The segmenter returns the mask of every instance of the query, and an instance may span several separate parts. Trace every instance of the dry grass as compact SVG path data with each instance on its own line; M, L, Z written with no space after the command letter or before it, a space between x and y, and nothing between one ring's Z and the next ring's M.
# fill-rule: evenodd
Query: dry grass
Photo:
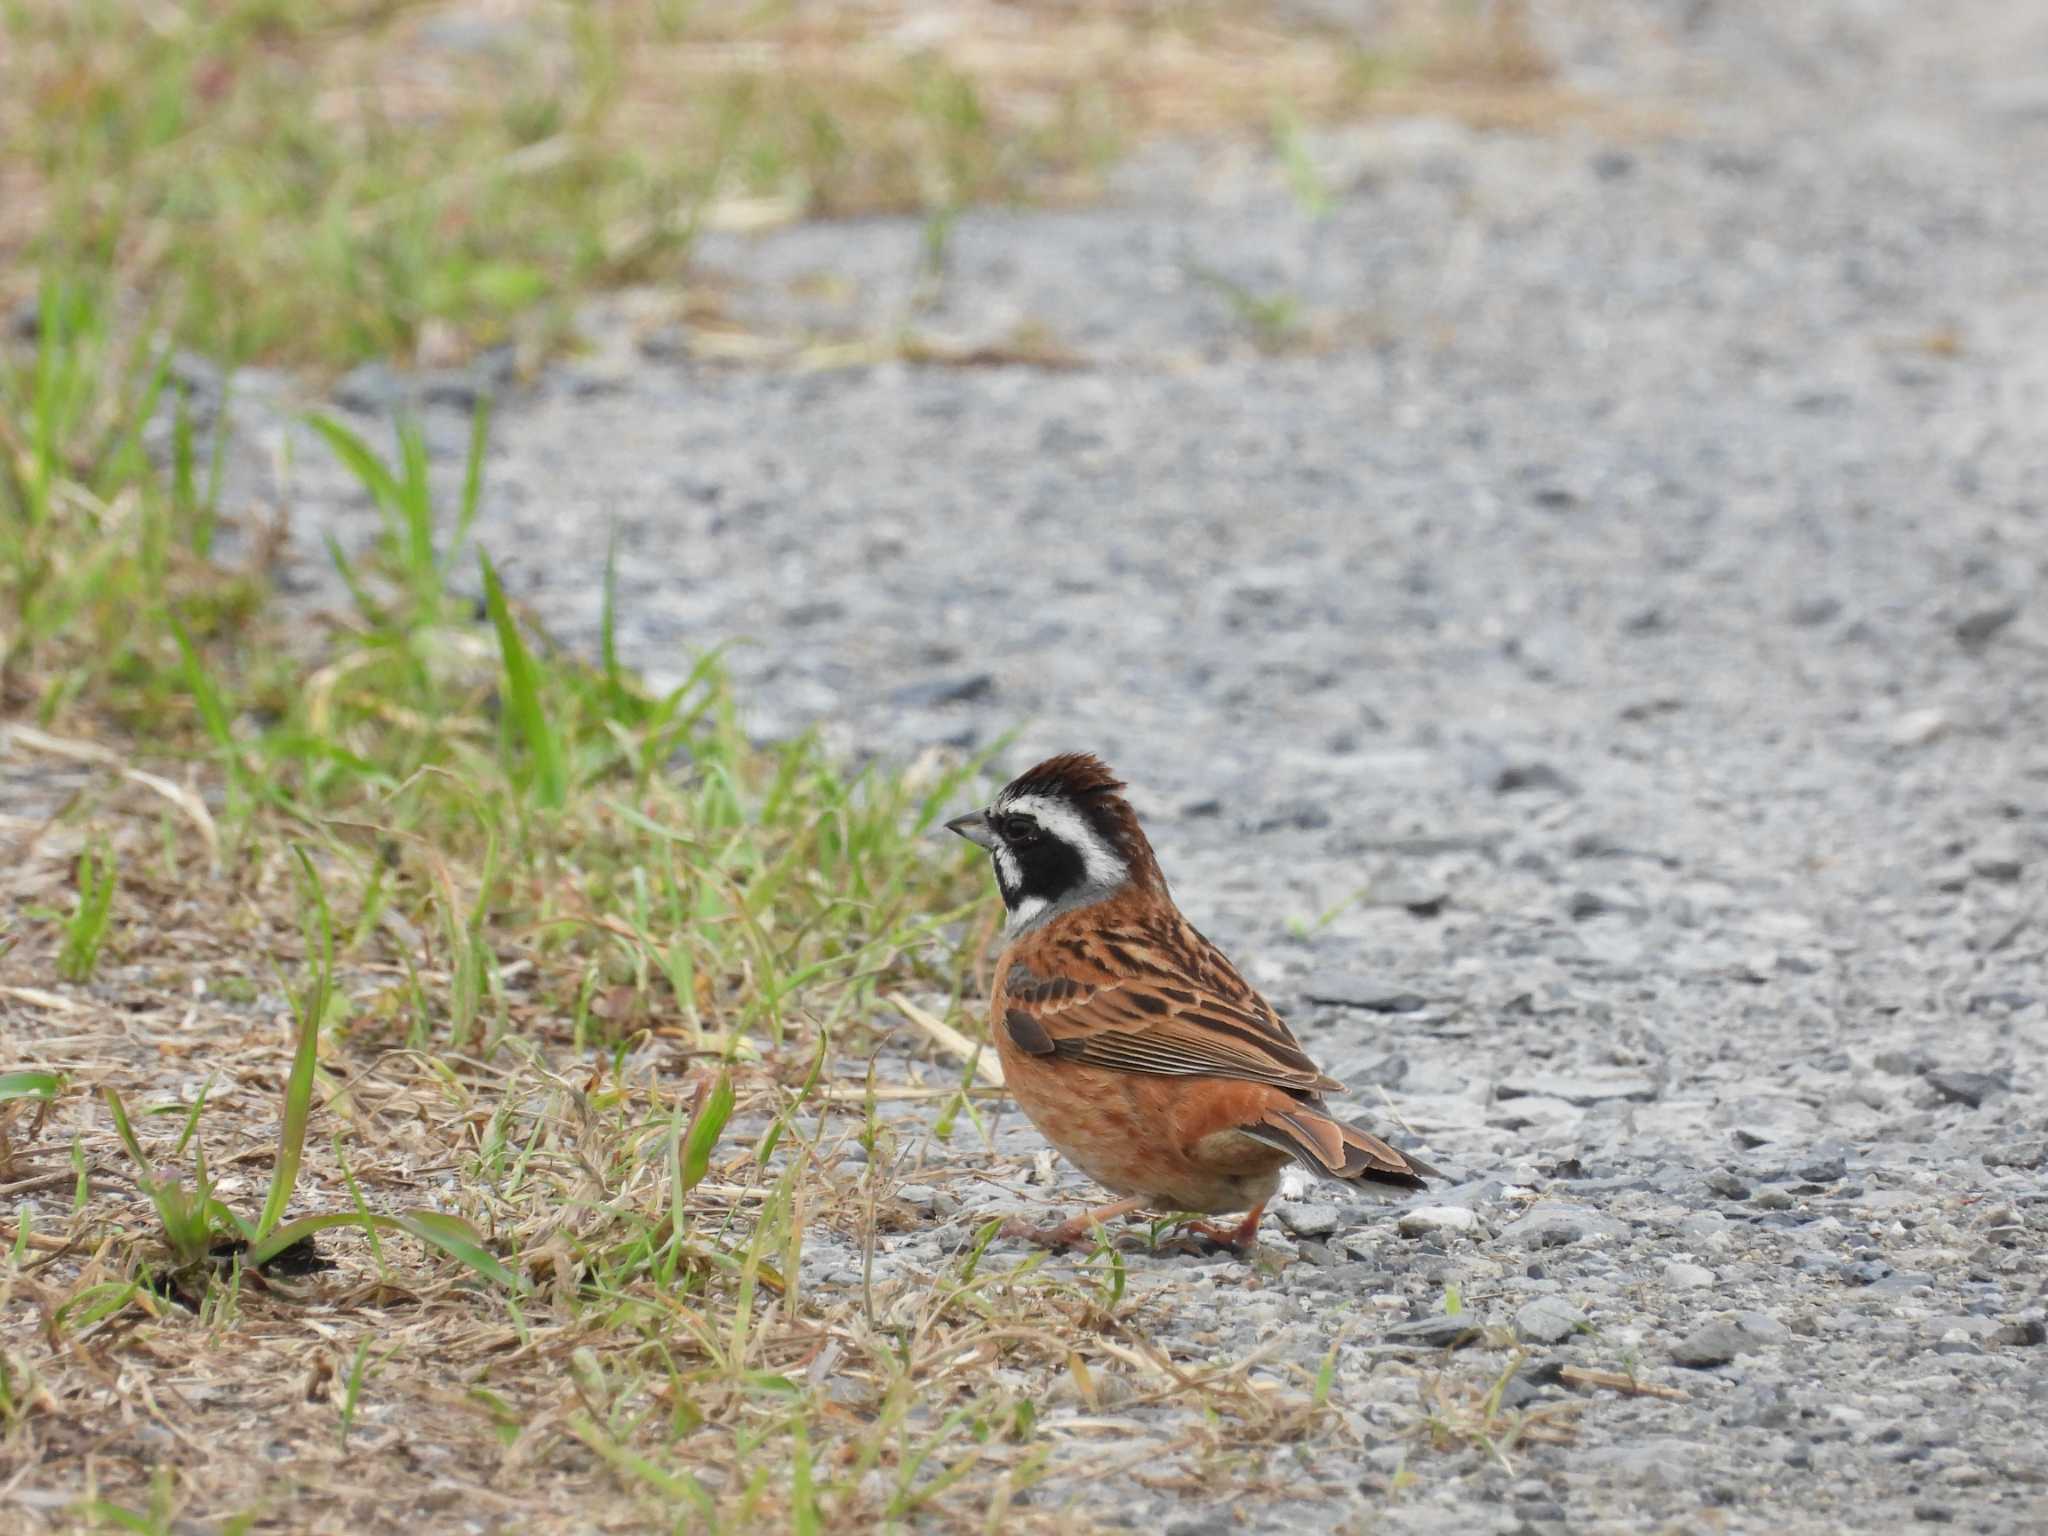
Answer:
M557 1030L533 1029L489 1055L380 1048L346 1034L325 1042L314 1132L294 1211L433 1205L468 1217L527 1287L498 1292L404 1240L323 1237L329 1269L291 1278L239 1271L210 1286L147 1280L168 1268L162 1242L95 1091L113 1085L156 1127L142 1134L160 1161L202 1086L207 1100L194 1137L227 1202L249 1204L272 1158L289 1018L266 990L238 1003L256 950L291 964L294 941L236 899L169 878L124 886L116 943L122 960L88 988L49 985L51 946L37 928L0 965L0 1054L62 1072L67 1087L53 1105L11 1105L0 1189L45 1216L0 1224L15 1253L0 1284L8 1404L0 1496L22 1528L349 1530L404 1522L416 1529L635 1530L678 1522L691 1529L1095 1529L1085 1491L1101 1475L1139 1476L1163 1491L1258 1487L1261 1453L1222 1483L1195 1468L1342 1431L1307 1382L1248 1360L1217 1363L1152 1339L1147 1316L1169 1301L1122 1291L1122 1274L971 1253L937 1270L872 1260L918 1218L891 1196L918 1137L855 1094L804 1096L808 1041L741 1072L732 1129L682 1207L671 1194L673 1126L718 1070L718 1058L654 1037L621 1056L574 1052ZM148 800L115 795L94 817L100 831L130 822L115 851L124 868L147 861L158 834ZM65 884L69 838L52 838L15 869L8 895L45 901ZM866 1255L869 1283L821 1280L806 1252ZM1171 1404L1170 1428L1130 1445L1132 1409ZM391 979L367 968L342 990L369 1005ZM763 1160L758 1137L783 1126L786 1146ZM1052 1507L1018 1502L1043 1484Z

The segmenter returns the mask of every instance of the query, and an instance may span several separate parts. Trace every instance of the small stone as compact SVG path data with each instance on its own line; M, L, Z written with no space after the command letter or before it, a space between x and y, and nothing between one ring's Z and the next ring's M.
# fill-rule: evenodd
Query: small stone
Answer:
M1344 1072L1344 1080L1355 1088L1377 1086L1391 1088L1398 1087L1409 1075L1411 1065L1406 1055L1391 1053L1375 1062L1362 1068Z
M1575 1074L1520 1073L1508 1075L1495 1089L1495 1099L1506 1100L1527 1097L1554 1098L1579 1107L1590 1107L1611 1101L1653 1102L1660 1091L1655 1081L1639 1073L1618 1072Z
M2020 605L2016 603L2006 603L1974 612L1957 623L1954 628L1955 637L1965 649L1974 652L1983 650L1992 639L2013 622L2020 614Z
M1549 763L1535 761L1504 764L1493 777L1492 788L1497 795L1529 791L1543 791L1570 796L1580 792L1577 783Z
M1926 1074L1926 1080L1944 1101L1964 1104L1972 1108L1980 1108L1985 1099L1996 1093L2010 1091L2011 1084L2007 1074L1947 1069L1937 1069Z
M1802 598L1793 603L1787 613L1788 622L1798 627L1814 627L1828 623L1840 615L1843 606L1839 599L1826 595L1816 595Z
M962 676L927 680L897 688L890 695L890 702L900 708L931 708L977 701L993 693L996 687L992 674L974 673Z
M1644 910L1643 905L1625 892L1617 889L1581 889L1572 893L1568 902L1568 912L1573 919L1579 921L1602 915L1641 915Z
M1329 826L1331 818L1328 806L1314 800L1300 799L1284 803L1271 815L1254 822L1253 831L1260 834L1288 830L1314 831Z
M1981 1161L1988 1167L2011 1167L2027 1170L2041 1169L2048 1166L2048 1140L2035 1139L2016 1143L2010 1147L1989 1149L1981 1154Z
M1710 1192L1729 1200L1747 1200L1751 1193L1751 1188L1730 1170L1721 1169L1707 1175L1705 1182Z
M1479 1322L1473 1315L1462 1313L1455 1316L1434 1316L1390 1326L1383 1336L1386 1342L1432 1348L1452 1348L1478 1337L1482 1330Z
M1371 893L1371 904L1380 907L1398 907L1417 917L1434 917L1441 914L1449 901L1449 891L1438 885L1414 883L1395 883Z
M1341 1212L1337 1206L1328 1202L1309 1201L1284 1203L1277 1207L1276 1214L1281 1225L1296 1236L1321 1237L1334 1233L1341 1222Z
M1791 1337L1791 1329L1774 1316L1765 1312L1752 1310L1739 1313L1734 1320L1738 1328L1747 1336L1760 1342L1781 1342Z
M1794 1203L1790 1193L1780 1189L1765 1189L1754 1195L1754 1202L1760 1209L1779 1211L1791 1209Z
M1932 888L1940 892L1952 894L1966 890L1972 877L1972 869L1966 864L1959 861L1938 866L1931 871L1927 878Z
M1311 974L1301 991L1309 1003L1338 1007L1356 1008L1372 1012L1396 1014L1420 1011L1428 1005L1425 998L1399 983L1330 971L1320 971Z
M1895 717L1886 730L1887 740L1896 747L1909 748L1924 746L1939 738L1946 730L1949 724L1947 715L1940 708L1929 707L1907 711Z
M1514 1324L1516 1336L1523 1341L1542 1344L1558 1344L1586 1327L1583 1311L1561 1296L1546 1295L1534 1298L1517 1311Z
M1663 1269L1663 1277L1666 1284L1675 1289L1687 1289L1709 1287L1715 1282L1713 1271L1703 1266L1680 1261L1667 1261Z
M1800 1178L1809 1182L1822 1184L1839 1182L1847 1178L1846 1162L1838 1156L1810 1161L1799 1166L1796 1170Z
M2016 849L2010 847L1990 846L1976 850L1971 856L1970 867L1978 877L2002 883L2011 883L2019 880L2024 870L2024 862Z
M1754 1341L1735 1324L1723 1320L1705 1324L1693 1330L1673 1347L1673 1358L1678 1364L1693 1368L1707 1368L1727 1364L1739 1354L1752 1347Z
M1524 1216L1502 1229L1500 1237L1501 1242L1533 1248L1566 1246L1598 1237L1618 1238L1627 1236L1627 1227L1619 1221L1583 1206L1544 1202L1536 1205Z
M1879 1071L1902 1076L1917 1076L1928 1070L1931 1064L1926 1056L1916 1051L1892 1050L1878 1053L1873 1059L1873 1065Z
M1472 1210L1459 1206L1435 1205L1421 1207L1403 1213L1397 1220L1396 1229L1403 1237L1416 1238L1433 1233L1452 1235L1470 1234L1479 1227L1479 1219Z
M335 385L332 392L336 401L347 409L366 415L380 414L395 408L403 402L408 392L406 383L389 364L379 361L369 361L350 369Z
M1961 1328L1948 1330L1934 1346L1934 1353L1945 1355L1970 1356L1982 1356L1986 1351Z
M2030 1321L2007 1323L1991 1335L1992 1341L2004 1347L2036 1347L2048 1342L2048 1325L2039 1319Z

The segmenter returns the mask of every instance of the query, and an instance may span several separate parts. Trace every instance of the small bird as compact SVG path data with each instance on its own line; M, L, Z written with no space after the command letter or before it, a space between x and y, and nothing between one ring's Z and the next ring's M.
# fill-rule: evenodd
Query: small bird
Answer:
M1344 1086L1320 1071L1270 1005L1177 909L1145 834L1108 766L1089 753L1051 757L1009 783L989 806L947 822L946 827L989 851L1008 916L991 1005L991 1031L1009 1087L1033 1124L1072 1163L1123 1198L1044 1229L1013 1222L1005 1231L1050 1246L1089 1246L1100 1224L1143 1208L1208 1214L1249 1212L1235 1228L1197 1221L1191 1229L1241 1252L1255 1240L1261 1216L1289 1160L1339 1182L1417 1189L1437 1170L1331 1113L1322 1096Z

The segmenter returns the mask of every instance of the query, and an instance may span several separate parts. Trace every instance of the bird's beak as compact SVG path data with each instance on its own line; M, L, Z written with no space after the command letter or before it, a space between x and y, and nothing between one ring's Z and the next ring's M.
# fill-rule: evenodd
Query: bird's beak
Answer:
M976 810L945 823L946 828L985 849L993 847L994 835L990 827L986 810Z

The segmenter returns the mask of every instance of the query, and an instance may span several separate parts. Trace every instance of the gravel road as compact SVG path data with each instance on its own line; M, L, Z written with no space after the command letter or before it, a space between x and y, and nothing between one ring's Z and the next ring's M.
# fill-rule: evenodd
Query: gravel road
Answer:
M1285 1007L1367 1114L1387 1119L1381 1088L1454 1181L1404 1206L1309 1189L1281 1209L1269 1248L1299 1261L1260 1281L1233 1263L1132 1256L1157 1332L1222 1358L1258 1345L1312 1368L1340 1337L1336 1400L1354 1432L1286 1474L1303 1498L1051 1486L1085 1524L1189 1535L1318 1528L1430 1531L2041 1529L2048 1525L2048 906L2048 9L2015 1L1812 0L1794 7L1690 2L1536 8L1566 76L1602 110L1532 138L1427 121L1375 121L1310 142L1330 206L1319 215L1254 151L1168 147L1138 157L1105 207L964 216L937 284L919 282L925 231L910 219L818 225L706 246L735 316L766 336L919 336L967 356L1031 334L1081 366L732 367L690 360L653 301L608 304L587 355L500 400L482 538L560 635L589 641L608 525L620 528L627 655L659 678L728 637L762 734L822 722L848 751L903 757L1024 727L1004 767L1061 747L1097 749L1128 777L1185 907ZM1441 1357L1445 1287L1529 1351L1510 1406L1580 1405L1570 1444L1436 1450L1394 1436ZM888 1262L936 1270L981 1213L1081 1195L1025 1185L1035 1139L1011 1114L996 1159L961 1140L929 1147L906 1199L932 1212ZM310 584L321 530L362 537L369 514L306 449L292 495ZM431 437L459 456L464 377L428 380ZM1585 1390L1570 1367L1631 1372L1681 1398ZM1168 1406L1131 1413L1134 1449L1184 1428ZM1485 1383L1509 1357L1486 1340L1445 1367ZM340 393L375 408L396 377L370 368Z

